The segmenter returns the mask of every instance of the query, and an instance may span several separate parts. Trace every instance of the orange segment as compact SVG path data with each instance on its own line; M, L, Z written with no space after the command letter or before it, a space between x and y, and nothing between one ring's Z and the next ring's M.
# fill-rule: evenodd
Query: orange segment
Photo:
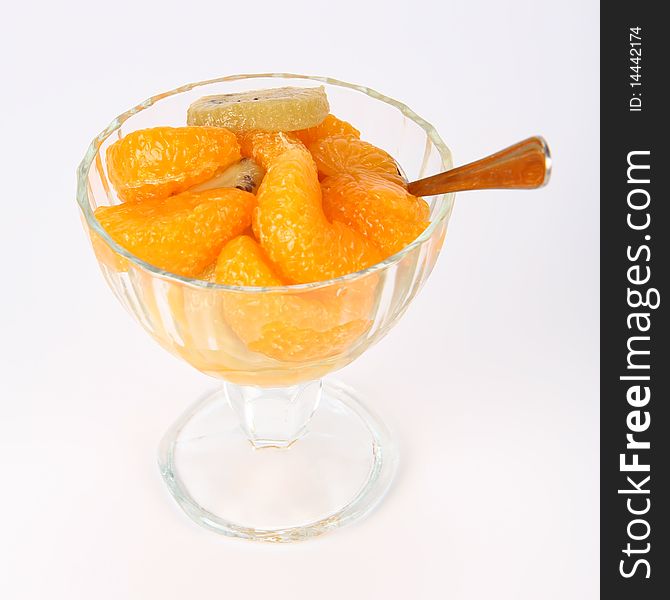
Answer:
M120 198L125 201L142 200L154 198L164 198L205 181L241 158L238 142L234 134L226 129L214 127L158 127L133 131L107 148L107 165L109 177Z
M360 132L348 123L340 120L329 114L322 123L312 128L289 132L276 132L260 130L255 130L238 133L238 141L240 145L242 156L253 159L265 169L285 151L293 147L298 143L307 144L332 135L346 135L356 138L360 137Z
M293 133L281 132L272 132L256 130L242 133L238 135L238 139L242 155L246 158L251 158L262 167L267 170L270 165L282 154L286 151L297 146L301 146L300 141L295 138Z
M238 286L259 286L264 287L285 285L274 269L262 248L250 235L240 235L230 241L225 245L218 258L216 264L214 279L217 283Z
M96 209L95 216L114 241L139 258L159 268L180 275L191 277L197 276L211 263L215 261L225 242L244 231L249 225L256 200L254 195L237 189L225 188L196 193L186 192L164 199L152 199L113 206L104 206Z
M416 239L429 224L429 206L423 199L412 196L402 187L377 174L361 172L352 174L344 173L326 178L322 181L323 207L325 214L330 220L342 222L356 230L375 243L382 251L385 257L391 256Z
M404 181L400 175L395 160L386 152L367 142L345 135L335 135L311 142L307 146L312 155L317 166L320 177L322 178L340 173L357 173L363 171L376 173L400 185L404 185Z
M306 145L323 138L336 135L347 135L356 138L360 138L360 131L347 122L339 119L330 113L320 124L314 127L293 132L296 137Z
M333 288L316 292L267 292L252 294L231 292L224 297L224 308L226 319L234 331L246 344L249 349L282 361L299 361L323 359L343 352L369 328L371 321L365 318L372 304L370 294L362 295L347 294ZM261 246L249 236L239 236L226 244L218 259L215 274L215 282L230 285L259 286L276 286L284 283L277 273ZM355 310L351 310L352 298L356 303ZM365 291L372 292L371 288L367 286Z
M321 331L314 329L314 323L313 319L320 318L323 311L306 309L307 314L311 319L300 319L305 324L302 328L297 326L287 325L285 321L271 321L264 325L260 337L248 344L250 350L262 353L273 358L289 362L297 362L326 359L343 353L370 328L372 322L368 320L354 320ZM296 307L292 314L296 315L304 308ZM330 323L332 318L325 322Z
M253 219L254 233L283 277L291 283L304 283L326 280L364 269L378 262L382 258L379 250L362 235L340 222L329 223L323 211L321 193L316 167L308 151L301 144L283 153L271 163L258 191L258 206Z

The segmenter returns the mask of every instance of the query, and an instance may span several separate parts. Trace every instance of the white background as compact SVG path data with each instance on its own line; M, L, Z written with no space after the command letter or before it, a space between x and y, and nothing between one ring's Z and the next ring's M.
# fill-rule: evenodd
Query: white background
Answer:
M331 2L88 1L84 2L19 2L4 10L0 50L2 63L0 253L2 259L0 417L0 598L12 599L342 598L593 599L598 593L598 132L598 9L596 1ZM405 102L437 126L460 165L537 132L547 137L555 156L552 184L537 192L483 192L459 195L444 250L429 282L394 332L338 376L363 391L396 433L403 453L399 475L386 501L366 521L311 542L278 547L227 539L198 528L183 515L168 495L156 467L156 443L177 414L214 383L160 349L129 318L104 285L80 225L75 203L75 169L91 138L117 114L154 93L188 82L232 73L282 71L327 75L370 86Z

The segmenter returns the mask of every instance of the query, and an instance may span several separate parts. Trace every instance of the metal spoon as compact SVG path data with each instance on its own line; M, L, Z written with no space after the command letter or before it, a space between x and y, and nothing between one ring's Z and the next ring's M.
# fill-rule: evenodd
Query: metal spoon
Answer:
M482 159L433 176L412 182L408 184L408 191L415 196L428 196L453 192L487 189L534 189L547 185L551 172L551 157L547 142L541 137L536 135Z

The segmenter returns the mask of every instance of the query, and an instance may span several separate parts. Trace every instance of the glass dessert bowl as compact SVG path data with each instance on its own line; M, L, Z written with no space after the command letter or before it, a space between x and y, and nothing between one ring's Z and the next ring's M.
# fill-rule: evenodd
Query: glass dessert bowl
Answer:
M393 155L409 181L452 168L450 152L433 128L404 105L367 88L325 78L286 74L238 75L189 85L154 97L119 116L91 144L79 168L77 198L87 232L104 277L117 298L161 346L223 384L187 410L166 433L159 450L159 467L172 495L191 518L202 525L225 535L266 541L285 542L315 536L361 518L380 502L392 482L398 455L390 433L347 386L322 378L350 363L390 330L428 277L442 246L453 204L453 193L429 198L430 223L420 236L398 253L362 271L325 281L295 285L264 287L229 286L172 274L141 260L116 243L95 218L95 208L120 204L109 178L106 149L118 139L140 129L157 126L183 126L189 105L202 96L285 86L302 87L324 85L334 113L360 128L363 138Z

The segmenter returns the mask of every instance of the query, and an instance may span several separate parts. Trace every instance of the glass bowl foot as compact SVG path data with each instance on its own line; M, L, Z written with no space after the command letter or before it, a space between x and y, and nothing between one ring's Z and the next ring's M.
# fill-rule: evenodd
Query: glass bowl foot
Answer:
M323 386L317 408L296 440L284 447L253 445L240 422L240 415L225 388L206 395L178 419L165 435L160 445L159 462L161 473L172 495L187 514L198 524L226 536L270 542L291 542L317 536L362 518L378 504L390 487L397 464L397 450L384 424L369 412L351 389L337 382L325 381Z

